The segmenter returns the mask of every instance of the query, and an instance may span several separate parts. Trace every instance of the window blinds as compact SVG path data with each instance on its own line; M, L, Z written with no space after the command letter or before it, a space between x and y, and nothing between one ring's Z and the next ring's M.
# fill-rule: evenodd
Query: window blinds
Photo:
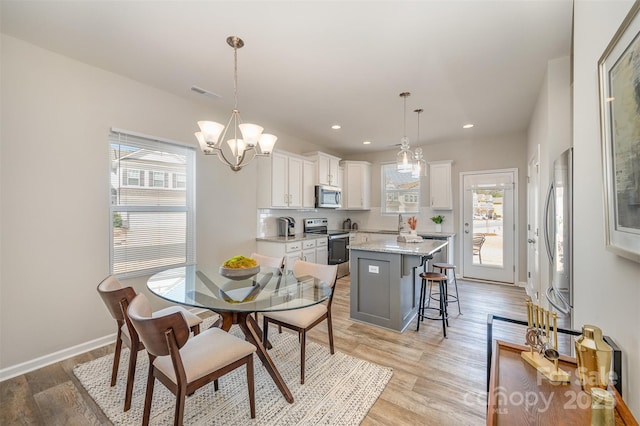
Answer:
M110 254L110 272L122 278L144 275L170 267L193 263L195 258L195 150L187 146L133 133L113 129L109 136L110 186L111 247Z

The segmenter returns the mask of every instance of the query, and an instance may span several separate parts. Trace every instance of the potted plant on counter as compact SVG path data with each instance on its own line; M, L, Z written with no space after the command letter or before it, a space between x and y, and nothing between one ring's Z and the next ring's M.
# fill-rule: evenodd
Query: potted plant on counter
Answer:
M435 231L438 232L442 232L442 224L445 218L441 215L438 215L430 218L436 224L436 228Z

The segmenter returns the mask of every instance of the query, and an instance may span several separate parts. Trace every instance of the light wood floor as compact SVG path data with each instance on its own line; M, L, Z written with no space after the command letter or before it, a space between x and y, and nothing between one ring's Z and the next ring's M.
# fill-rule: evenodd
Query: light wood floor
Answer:
M486 320L488 312L514 318L525 319L524 290L516 287L459 281L462 315L458 315L456 305L450 305L450 326L447 339L443 339L440 323L436 321L424 321L417 333L415 320L403 334L349 320L349 276L338 280L333 305L333 322L336 349L360 358L394 368L393 377L365 419L362 425L479 425L485 423L486 379ZM113 344L0 383L0 425L76 425L109 424L108 420L77 380L72 371L75 365L106 355L114 350ZM494 338L522 343L524 339L524 328L498 322L494 327ZM308 337L327 345L326 326L322 325L313 330Z

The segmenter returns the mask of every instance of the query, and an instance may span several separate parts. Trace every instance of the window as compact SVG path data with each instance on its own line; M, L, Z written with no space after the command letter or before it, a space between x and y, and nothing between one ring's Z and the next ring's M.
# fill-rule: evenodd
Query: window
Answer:
M166 173L164 172L153 171L149 171L149 175L150 177L149 182L149 186L151 187L160 188L164 188L168 186L168 180L166 180Z
M195 180L195 150L191 147L113 129L109 137L110 149L109 157L111 174L109 193L111 198L110 211L111 222L110 229L111 242L110 257L110 272L122 278L144 275L169 267L193 263L195 258L195 212L194 208ZM174 185L170 191L170 182Z
M395 213L419 213L420 178L413 178L410 173L398 173L396 163L390 163L381 165L381 169L382 182L381 186L382 190L381 199L386 201L382 207L382 213L394 214Z
M138 170L131 169L127 169L123 175L123 186L142 186L143 182L142 175L143 177L142 171Z

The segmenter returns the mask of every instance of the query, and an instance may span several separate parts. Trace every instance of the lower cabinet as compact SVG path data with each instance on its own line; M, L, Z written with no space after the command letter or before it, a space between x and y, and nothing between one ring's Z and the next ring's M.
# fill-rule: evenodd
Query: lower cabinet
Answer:
M275 257L285 257L285 269L291 270L298 259L313 263L327 264L328 258L327 238L324 236L319 238L300 240L288 242L284 241L265 241L259 240L257 243L257 252L264 255Z
M323 264L328 264L328 240L325 238L321 239L316 239L316 253L315 251L316 263Z

